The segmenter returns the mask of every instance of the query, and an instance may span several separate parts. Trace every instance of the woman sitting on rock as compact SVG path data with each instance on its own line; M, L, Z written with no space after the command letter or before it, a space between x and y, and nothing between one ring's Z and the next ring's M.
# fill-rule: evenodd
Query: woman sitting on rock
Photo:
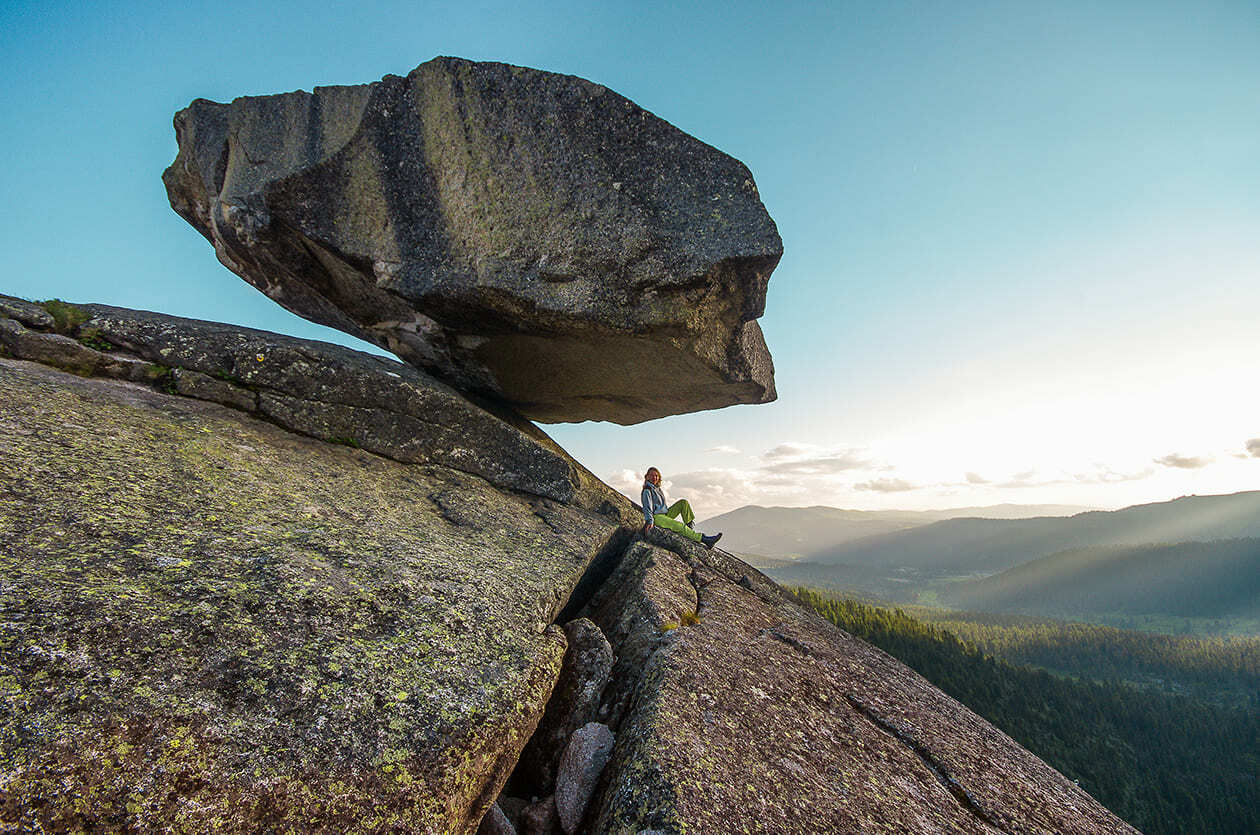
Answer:
M645 532L651 530L655 525L680 534L711 549L721 537L722 533L706 536L693 529L694 514L687 499L681 499L668 506L662 489L660 470L651 466L647 471L641 497L642 510L646 521ZM681 523L675 519L681 516Z

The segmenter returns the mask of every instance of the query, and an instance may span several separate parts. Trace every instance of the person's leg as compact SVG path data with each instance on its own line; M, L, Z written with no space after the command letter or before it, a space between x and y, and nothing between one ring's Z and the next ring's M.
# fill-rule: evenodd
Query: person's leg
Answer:
M662 513L654 515L654 524L669 530L680 534L696 542L700 542L702 537L700 533L692 529L687 527L682 523Z
M681 514L681 522L685 525L689 525L694 522L694 514L687 499L679 499L664 511L664 515L673 518L678 518Z

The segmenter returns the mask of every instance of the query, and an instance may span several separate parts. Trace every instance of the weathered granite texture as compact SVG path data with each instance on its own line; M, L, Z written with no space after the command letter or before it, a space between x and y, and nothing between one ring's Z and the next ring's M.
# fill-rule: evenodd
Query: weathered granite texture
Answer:
M406 364L327 343L223 324L101 305L57 303L53 308L64 314L59 334L37 330L0 316L0 347L16 358L34 360L87 376L106 376L153 384L164 390L247 410L292 430L325 440L363 448L406 463L440 464L484 478L500 488L520 490L630 520L635 518L629 502L594 477L535 426L506 408L488 408L469 399L447 385ZM0 295L0 304L13 311L29 309L28 321L53 326L37 317L45 309L28 301Z
M613 677L626 704L617 731L617 744L586 828L593 833L859 832L864 833L1118 833L1135 831L1065 778L899 662L804 610L761 574L733 558L660 532L635 546L591 604L591 614L623 657Z
M546 499L508 492L451 467L410 465L301 436L229 408L114 380L84 379L31 363L0 358L0 825L15 831L221 831L472 832L490 807L542 713L566 649L563 633L550 623L616 523Z
M756 319L763 314L767 282L783 248L747 167L601 86L579 78L502 64L438 57L402 77L390 75L373 84L237 99L228 105L198 99L174 118L180 153L163 176L172 206L213 244L221 262L282 305L303 316L374 342L464 390L505 400L528 418L549 422L593 419L632 423L671 414L774 399L773 368Z

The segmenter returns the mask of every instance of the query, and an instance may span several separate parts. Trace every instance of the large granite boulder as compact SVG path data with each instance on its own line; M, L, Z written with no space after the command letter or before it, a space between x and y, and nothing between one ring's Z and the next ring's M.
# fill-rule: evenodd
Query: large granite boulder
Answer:
M199 99L174 117L180 153L163 176L172 206L213 244L222 263L290 310L375 343L465 390L507 401L529 418L549 422L595 419L629 424L667 415L774 399L773 367L756 319L763 313L767 282L782 253L782 243L746 167L602 86L574 77L501 64L439 58L373 84L237 99L228 105Z

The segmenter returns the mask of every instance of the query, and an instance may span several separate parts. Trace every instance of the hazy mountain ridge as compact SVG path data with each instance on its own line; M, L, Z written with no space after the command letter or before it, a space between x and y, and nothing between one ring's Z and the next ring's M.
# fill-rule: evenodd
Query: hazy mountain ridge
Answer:
M1166 502L1137 505L1114 511L1090 511L1067 517L1042 517L1014 520L967 518L949 519L910 529L851 541L810 559L814 563L894 567L922 570L993 573L1064 550L1097 546L1158 544L1260 537L1260 490L1216 496L1188 496Z
M773 558L809 558L851 541L891 533L959 517L981 517L993 519L1008 519L1076 514L1090 509L1071 505L1021 505L1006 503L992 506L920 511L901 510L865 511L836 508L826 506L790 507L748 505L705 520L701 523L706 529L723 530L730 549L741 554Z
M765 570L781 582L858 592L889 601L953 606L991 612L1012 612L1073 618L1160 630L1189 628L1251 635L1260 616L1260 584L1250 582L1260 564L1252 552L1260 537L1260 490L1213 496L1193 496L1110 511L1090 511L1067 517L1041 517L1018 520L956 518L852 540L812 558L767 564Z
M1068 550L1028 562L987 578L955 584L941 598L954 605L985 611L1016 612L1043 615L1055 613L1083 615L1094 613L1123 614L1169 614L1180 617L1252 617L1260 615L1260 538L1202 541L1169 545L1101 546Z

